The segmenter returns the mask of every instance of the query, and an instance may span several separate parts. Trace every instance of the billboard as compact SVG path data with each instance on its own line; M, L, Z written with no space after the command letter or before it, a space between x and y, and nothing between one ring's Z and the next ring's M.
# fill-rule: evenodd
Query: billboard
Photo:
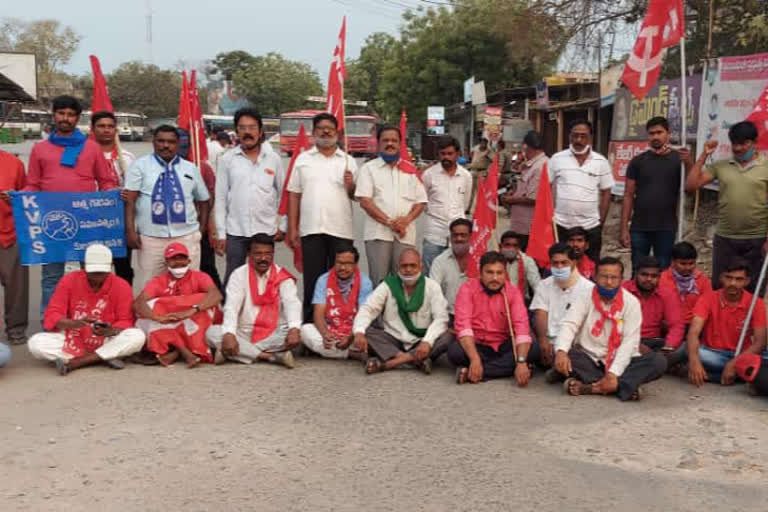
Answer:
M648 146L646 141L611 141L609 145L608 159L612 168L615 184L612 190L613 195L623 195L627 169L630 162L634 157L648 150Z
M443 135L445 132L445 106L429 106L427 112L427 131L428 135Z
M0 52L0 73L20 86L31 97L36 100L38 99L36 59L34 54L27 53Z
M503 107L492 107L486 106L484 118L484 135L491 143L495 147L499 140L501 140L501 135L502 115Z

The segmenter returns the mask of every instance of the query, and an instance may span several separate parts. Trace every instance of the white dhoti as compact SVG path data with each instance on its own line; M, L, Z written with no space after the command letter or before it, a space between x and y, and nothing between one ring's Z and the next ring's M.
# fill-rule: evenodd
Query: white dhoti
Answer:
M287 325L279 325L272 334L257 343L253 343L250 338L235 333L239 348L239 356L228 357L228 359L246 364L250 364L256 361L259 357L259 355L265 352L269 353L285 351L285 340L289 330ZM215 348L218 352L221 348L224 333L221 325L212 325L206 332L206 339L210 347Z
M307 323L302 326L301 331L301 335L302 341L307 348L313 352L318 354L326 358L341 359L345 359L349 357L349 348L342 350L335 347L335 346L329 349L324 346L323 341L323 337L313 323Z
M140 351L144 345L145 335L139 328L127 328L115 336L105 338L104 344L94 352L102 359L107 360L125 358ZM28 349L33 357L40 360L53 361L60 359L67 361L74 357L63 351L65 340L65 334L57 332L41 332L32 336L28 342Z

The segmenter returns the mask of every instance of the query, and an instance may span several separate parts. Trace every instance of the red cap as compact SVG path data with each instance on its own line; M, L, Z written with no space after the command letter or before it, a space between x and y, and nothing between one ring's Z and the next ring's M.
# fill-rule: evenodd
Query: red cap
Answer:
M189 257L189 253L187 248L183 243L175 242L168 245L165 250L164 255L164 259L169 259L180 254Z

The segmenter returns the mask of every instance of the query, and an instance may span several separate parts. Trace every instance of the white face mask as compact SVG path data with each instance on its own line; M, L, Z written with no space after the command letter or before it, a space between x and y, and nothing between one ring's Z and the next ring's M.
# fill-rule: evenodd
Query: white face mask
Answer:
M590 150L591 149L591 145L586 145L583 150L579 151L576 150L572 144L570 146L570 150L574 155L578 155L579 156L587 154Z
M168 267L168 269L172 276L176 279L180 279L186 275L186 274L190 268L190 265L186 265L188 266L175 268Z
M403 283L403 284L407 285L411 285L415 283L420 279L421 273L411 276L406 276L401 273L398 273L398 275Z

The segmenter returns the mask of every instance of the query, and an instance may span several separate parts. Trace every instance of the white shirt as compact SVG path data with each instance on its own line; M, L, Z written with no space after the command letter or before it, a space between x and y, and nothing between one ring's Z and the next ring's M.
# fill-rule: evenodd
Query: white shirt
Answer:
M549 164L550 182L555 186L555 219L557 224L567 228L580 226L586 229L592 229L600 224L599 204L600 200L600 191L612 188L614 184L611 166L604 156L591 150L583 166L580 166L576 158L570 150L566 149L552 156Z
M226 289L226 302L223 309L223 318L222 329L225 334L230 333L241 339L251 339L254 323L261 307L254 305L251 296L248 272L248 262L231 273ZM288 329L301 328L302 318L302 304L298 297L296 285L293 279L287 279L279 284L280 305L279 310L278 329L286 325ZM269 275L269 272L262 276L257 275L257 284L259 293L264 293ZM276 265L277 271L281 268Z
M547 334L552 340L558 336L563 318L574 302L588 300L595 284L577 273L577 279L574 284L564 289L559 286L551 276L541 281L537 288L530 306L531 311L540 310L547 312L548 316ZM577 272L574 268L573 272Z
M381 315L383 327L385 331L403 343L407 351L415 344L420 341L418 337L409 332L400 318L397 303L386 282L381 282L369 296L365 303L361 306L354 320L353 333L358 334L363 334L373 321ZM439 284L426 277L424 301L420 309L409 314L414 327L427 329L422 341L432 345L437 338L448 329L448 318L447 305Z
M361 167L358 178L355 196L359 198L371 198L377 207L392 219L408 215L415 204L427 203L427 196L423 185L416 175L403 172L395 166L394 168L385 163L380 157L368 162ZM364 240L374 240L393 241L396 237L401 243L415 246L416 240L416 229L415 222L410 223L403 238L398 237L391 228L366 215L364 221L363 236Z
M219 172L217 173L214 208L214 216L217 232L220 239L226 239L225 234L248 237L258 233L276 234L277 226L277 212L285 179L285 173L280 156L267 144L263 144L255 164L239 146L221 155ZM285 218L282 218L280 229L285 232Z
M574 301L562 321L560 331L555 342L555 349L568 352L574 343L594 361L605 363L608 345L608 341L612 328L613 320L605 320L601 334L597 337L593 336L591 332L594 324L601 316L594 306L591 296L587 296L578 301ZM642 311L638 299L622 287L619 292L623 297L624 307L618 314L620 323L618 327L621 338L621 344L615 353L611 367L606 370L618 377L622 375L632 358L640 355L639 348L642 319ZM609 310L610 306L603 306Z
M120 186L124 186L125 177L125 173L130 166L134 163L136 159L135 155L121 148L120 154L122 158L121 162L117 162L117 157L113 161L113 156L112 152L103 152L105 158L110 164L117 174L119 180Z
M430 268L430 278L440 285L444 296L447 300L449 313L454 315L455 309L455 302L458 291L462 284L469 280L465 272L461 271L459 264L453 252L452 248L449 247L434 259Z
M424 187L428 197L424 227L424 239L436 245L443 246L448 246L449 232L449 226L452 221L459 218L463 218L471 203L472 179L471 173L461 166L457 166L456 171L452 177L443 169L442 165L438 163L425 170L422 176Z
M216 140L206 140L206 142L208 153L208 160L214 170L218 173L217 163L218 165L218 157L227 150Z
M519 287L518 278L519 261L522 257L523 267L523 273L525 282L524 291L524 297L528 298L535 293L538 286L541 280L538 267L534 259L524 253L519 252L517 258L511 262L508 261L506 265L508 277L512 285Z
M314 147L298 155L287 187L289 192L301 193L299 230L301 236L316 234L326 234L346 239L355 239L353 221L352 202L344 185L344 173L347 168L352 172L353 176L357 176L357 166L354 159L338 148L330 158L324 155Z

